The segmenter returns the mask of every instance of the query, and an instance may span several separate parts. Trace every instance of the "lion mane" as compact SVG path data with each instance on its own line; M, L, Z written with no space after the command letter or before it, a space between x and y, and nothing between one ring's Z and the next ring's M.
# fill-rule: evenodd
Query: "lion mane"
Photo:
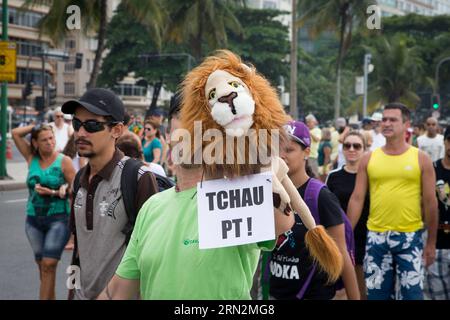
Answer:
M225 141L226 133L223 127L216 123L211 115L211 108L208 103L207 93L205 91L205 85L210 74L217 70L223 70L242 80L248 88L255 103L255 110L253 116L253 125L249 128L257 132L261 129L267 129L267 138L264 146L260 146L260 139L256 135L255 140L258 148L263 147L270 155L272 151L272 129L279 129L280 136L284 135L282 128L287 122L288 118L280 102L276 92L267 79L256 71L254 67L244 64L238 56L227 50L218 50L215 55L207 57L202 63L188 74L182 84L182 98L181 119L182 127L188 130L191 137L194 137L194 122L200 120L203 134L207 129L217 129L221 131L223 141ZM215 178L239 176L258 173L263 165L258 158L255 164L249 163L249 149L250 139L245 139L245 149L238 148L238 143L234 143L232 164L225 160L226 146L223 142L222 162L206 164L202 156L202 165L207 176ZM217 141L202 141L202 149L204 150L206 146ZM245 157L244 163L239 164L237 160L240 155ZM200 150L195 150L193 141L191 147L192 155ZM228 136L227 139L237 139Z

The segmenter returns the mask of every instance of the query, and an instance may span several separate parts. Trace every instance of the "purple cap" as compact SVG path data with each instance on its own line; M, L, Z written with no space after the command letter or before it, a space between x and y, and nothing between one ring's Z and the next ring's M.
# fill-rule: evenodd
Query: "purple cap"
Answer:
M307 126L302 122L298 121L289 121L284 127L289 136L297 142L300 143L306 147L310 147L311 141L309 130Z

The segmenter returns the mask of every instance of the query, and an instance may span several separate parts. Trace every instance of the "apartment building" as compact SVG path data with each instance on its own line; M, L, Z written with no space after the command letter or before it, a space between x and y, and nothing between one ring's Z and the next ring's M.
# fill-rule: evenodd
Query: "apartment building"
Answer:
M382 16L403 15L410 13L415 13L417 14L430 16L446 14L450 14L450 0L377 0L381 10Z
M16 42L17 58L17 68L16 82L8 84L8 97L9 105L16 107L22 106L24 103L28 105L34 106L35 97L41 95L41 88L44 77L51 83L55 73L55 65L48 61L45 64L43 74L42 69L42 62L40 54L41 51L51 47L51 40L46 36L40 37L37 27L37 23L48 11L48 7L44 6L40 6L26 10L20 9L24 1L16 0L9 0L8 5L9 16L8 31L9 41ZM22 101L22 91L28 78L33 84L32 93L27 102Z

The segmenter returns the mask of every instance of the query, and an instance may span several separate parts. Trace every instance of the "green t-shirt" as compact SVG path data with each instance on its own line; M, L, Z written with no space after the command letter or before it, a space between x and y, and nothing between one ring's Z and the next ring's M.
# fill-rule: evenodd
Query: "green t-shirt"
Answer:
M198 240L198 224L196 188L178 192L172 188L161 193L156 194L144 203L139 213L128 247L116 272L118 276L127 279L140 279L140 292L142 299L171 299L175 300L220 299L250 299L250 292L261 249L273 250L276 240L245 245L211 249L199 249Z
M40 168L39 160L36 156L31 159L27 180L27 185L29 192L29 196L27 204L27 216L47 216L59 214L65 214L69 215L70 212L69 207L69 203L67 199L62 199L58 196L40 196L35 190L36 183L56 191L62 185L66 183L64 175L62 171L62 163L63 155L59 154L54 162L50 166L45 169Z

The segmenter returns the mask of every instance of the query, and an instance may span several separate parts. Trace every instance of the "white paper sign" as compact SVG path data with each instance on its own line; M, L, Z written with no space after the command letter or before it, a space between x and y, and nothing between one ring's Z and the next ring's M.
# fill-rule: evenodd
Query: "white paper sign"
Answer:
M197 184L199 248L203 249L224 247L258 242L275 239L275 230L272 188L272 175L270 171L258 174L250 175L229 180L223 179L206 181Z

